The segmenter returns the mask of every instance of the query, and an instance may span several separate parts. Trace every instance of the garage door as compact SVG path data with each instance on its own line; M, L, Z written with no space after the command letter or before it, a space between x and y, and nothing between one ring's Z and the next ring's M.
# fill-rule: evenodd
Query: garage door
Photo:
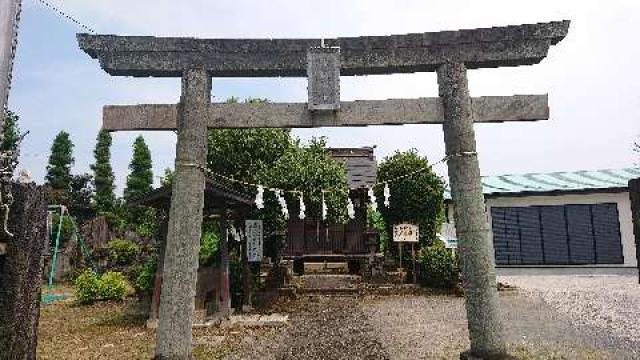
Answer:
M619 264L623 263L621 239L617 205L613 203L604 203L600 204L585 204L550 206L510 207L491 207L492 224L496 261L497 265L542 265Z

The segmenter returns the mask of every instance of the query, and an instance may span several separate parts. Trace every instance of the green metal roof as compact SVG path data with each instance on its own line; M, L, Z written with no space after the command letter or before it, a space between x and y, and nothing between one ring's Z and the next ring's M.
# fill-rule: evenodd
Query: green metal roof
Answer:
M617 169L586 171L541 173L533 173L518 175L482 176L483 194L488 195L547 192L567 192L614 189L619 188L626 188L630 179L640 178L640 168L626 168L622 169ZM445 192L445 199L451 199L449 188Z

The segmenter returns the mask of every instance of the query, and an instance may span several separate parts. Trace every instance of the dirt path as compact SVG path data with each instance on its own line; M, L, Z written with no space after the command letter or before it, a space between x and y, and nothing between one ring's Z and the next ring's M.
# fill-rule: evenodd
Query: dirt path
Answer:
M284 330L273 337L257 339L251 342L243 342L236 353L227 358L231 359L351 359L386 359L390 358L380 343L373 327L368 323L357 298L341 296L337 297L315 296L296 301L292 306L290 317L291 324Z

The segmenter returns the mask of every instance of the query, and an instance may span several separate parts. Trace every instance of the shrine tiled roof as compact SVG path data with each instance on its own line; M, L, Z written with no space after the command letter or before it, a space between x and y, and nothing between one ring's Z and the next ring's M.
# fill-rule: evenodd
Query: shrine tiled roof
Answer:
M333 158L344 163L347 171L347 175L348 185L350 189L368 188L374 185L376 181L377 171L377 163L374 154L374 147L363 147L361 148L329 148L328 151Z

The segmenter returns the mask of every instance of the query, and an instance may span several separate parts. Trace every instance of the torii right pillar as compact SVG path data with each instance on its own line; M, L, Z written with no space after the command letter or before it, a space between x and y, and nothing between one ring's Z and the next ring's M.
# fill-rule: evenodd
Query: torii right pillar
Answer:
M493 245L486 214L473 124L472 105L468 89L465 64L458 62L447 62L437 69L439 93L443 103L445 121L443 125L446 154L448 158L448 173L455 214L456 234L462 256L462 271L466 302L466 308L472 351L475 356L489 357L505 353L506 348L499 310Z

